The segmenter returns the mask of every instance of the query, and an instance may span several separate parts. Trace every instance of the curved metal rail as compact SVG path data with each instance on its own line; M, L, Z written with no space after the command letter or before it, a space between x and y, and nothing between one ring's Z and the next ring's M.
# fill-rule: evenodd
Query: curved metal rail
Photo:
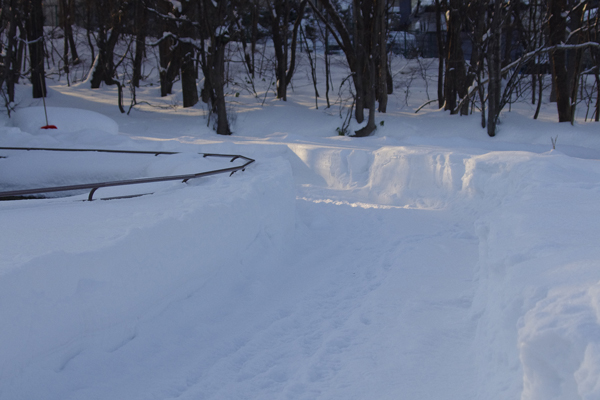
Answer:
M236 155L209 153L197 153L203 155L203 157L212 157L231 158L230 163L240 158L246 161L243 165L192 174L165 176L149 178L143 178L115 181L50 187L22 190L0 192L0 198L12 197L54 192L78 190L91 189L87 200L92 202L94 193L100 188L107 187L131 185L157 182L181 180L184 183L191 179L225 173L230 173L230 177L234 173L240 170L245 171L246 167L256 160L240 155ZM52 148L33 148L11 147L0 147L0 150L42 151L88 152L99 152L133 154L143 154L166 155L181 154L177 152L113 150L97 149L74 149ZM124 196L119 198L136 197L142 195L133 195L131 196Z

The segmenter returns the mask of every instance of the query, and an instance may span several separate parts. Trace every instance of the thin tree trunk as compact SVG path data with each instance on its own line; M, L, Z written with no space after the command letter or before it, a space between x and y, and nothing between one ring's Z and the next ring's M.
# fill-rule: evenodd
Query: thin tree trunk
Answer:
M31 0L31 8L29 11L29 17L27 21L27 33L31 63L31 79L33 90L33 98L45 97L46 93L44 65L43 23L43 9L41 0Z
M6 13L6 23L8 24L7 31L8 32L7 39L6 53L4 60L5 69L4 74L6 82L8 101L10 102L14 102L15 96L15 73L14 69L15 65L15 56L14 52L16 39L17 17L14 11L16 3L16 0L5 0L3 13Z
M329 49L328 41L329 35L329 29L326 23L325 32L325 52L324 57L325 67L326 93L325 91L327 106L327 108L331 108L329 96L330 88L330 77L331 75L330 68L329 53L328 55Z
M488 50L488 68L489 72L488 97L488 119L487 132L490 137L494 137L496 133L497 122L501 109L501 54L501 34L502 18L501 14L502 0L495 0L490 33L490 42Z
M212 73L212 86L215 93L215 101L214 105L217 115L217 134L224 135L231 135L231 132L227 118L226 103L225 101L224 88L225 81L224 74L225 44L217 45L216 47L213 67L211 71Z
M198 101L198 93L196 83L196 72L194 64L194 59L195 57L193 44L188 43L181 43L181 53L183 54L181 66L181 73L183 97L183 108L194 106Z
M373 35L373 47L378 49L377 53L378 58L377 79L378 86L376 91L378 103L378 112L386 113L388 100L388 73L387 50L387 30L385 12L386 1L382 0L379 0L376 5L376 11L374 25L375 27Z
M135 24L136 46L133 64L132 83L133 86L139 88L142 77L142 65L145 53L147 24L146 22L147 16L147 10L142 0L137 0L135 7Z
M444 41L442 37L441 16L442 16L440 0L435 0L436 31L436 35L438 51L438 85L437 89L439 109L440 108L444 107L446 102L444 92L444 75L445 67L444 63L445 59L445 50Z
M563 50L556 50L551 53L553 69L553 77L556 90L556 99L559 122L571 122L572 118L570 96L570 89L568 79L568 72L566 66L566 52ZM567 4L566 0L549 0L549 6L550 16L548 23L550 38L550 46L561 44L564 40L566 35L566 20Z

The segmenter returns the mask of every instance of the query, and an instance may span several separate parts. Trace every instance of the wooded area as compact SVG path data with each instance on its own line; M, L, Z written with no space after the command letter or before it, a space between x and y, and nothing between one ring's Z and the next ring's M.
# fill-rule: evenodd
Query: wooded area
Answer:
M462 115L480 112L482 125L494 137L500 113L525 86L538 110L544 95L556 102L558 121L574 123L576 106L582 102L594 104L591 119L600 121L600 50L598 0L518 0L439 0L412 2L408 16L408 1L377 0L58 0L55 8L56 22L65 40L60 62L68 81L70 67L81 62L73 29L85 30L90 53L93 59L90 82L92 88L108 85L118 86L118 105L124 113L123 90L129 87L135 104L135 88L144 80L142 65L149 51L157 49L160 61L160 87L162 96L170 95L175 80L182 79L183 107L190 107L202 100L216 118L215 129L218 134L231 135L225 87L231 83L227 65L231 60L227 55L233 46L241 51L248 90L255 92L256 73L270 67L276 79L275 95L283 101L287 100L299 53L309 58L316 97L318 80L327 82L326 98L329 106L329 55L338 49L344 54L349 75L342 85L351 83L351 99L347 106L358 123L367 122L354 136L368 136L376 130L376 113L386 113L388 95L394 92L394 83L389 58L401 44L403 57L438 58L437 101L440 108ZM44 63L51 57L47 44L48 21L44 22L43 10L49 10L41 0L2 0L0 40L1 51L0 88L9 114L15 99L15 86L23 77L30 80L34 98L45 96L46 78ZM268 66L257 65L257 43L271 40L275 56ZM326 68L324 78L314 66L317 51L322 52ZM545 90L544 79L551 75L551 88ZM398 32L403 32L404 42L395 42ZM123 46L126 51L115 52L117 45ZM430 28L422 28L428 19Z

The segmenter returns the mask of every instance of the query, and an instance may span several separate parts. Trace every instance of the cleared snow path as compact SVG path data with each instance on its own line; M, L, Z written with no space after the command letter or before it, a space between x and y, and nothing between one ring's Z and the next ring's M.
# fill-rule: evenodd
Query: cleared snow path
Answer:
M218 179L175 192L133 200L73 204L56 229L69 233L82 215L95 215L96 228L62 236L48 256L39 248L39 257L20 269L15 279L35 281L40 273L49 276L30 289L6 279L5 301L23 314L13 331L26 332L33 345L38 334L48 342L29 348L5 349L8 355L19 361L18 370L5 368L0 398L95 399L399 399L475 399L477 388L473 344L477 326L471 312L479 244L471 217L459 208L441 205L459 184L464 168L463 158L430 150L381 149L376 152L319 148L287 150L283 152L294 168L296 199L292 199L292 172L282 159L263 160L246 173L231 179ZM15 227L29 215L44 227L58 224L48 211L66 208L64 201L26 202L11 205ZM133 228L121 238L106 238L101 234L119 219ZM301 154L310 170L300 173L295 154ZM41 333L51 318L54 336ZM89 244L76 246L81 255L71 253L74 239ZM43 267L49 259L58 266L49 271ZM238 232L232 241L218 235ZM111 218L101 217L116 211L123 215ZM387 168L402 169L404 174L394 174ZM375 171L377 190L370 189ZM385 183L386 172L397 177ZM30 246L38 246L32 233ZM294 238L284 238L289 229ZM61 281L61 273L72 283Z
M301 242L306 244L299 252L298 271L305 271L315 287L303 293L302 299L289 315L279 323L285 332L278 341L282 353L290 340L303 357L290 357L301 363L286 382L285 389L290 398L396 399L400 397L415 399L473 399L473 361L470 349L475 329L469 320L473 268L477 258L477 240L457 224L452 215L442 211L410 209L383 209L354 207L301 200L298 205L300 220L306 225Z

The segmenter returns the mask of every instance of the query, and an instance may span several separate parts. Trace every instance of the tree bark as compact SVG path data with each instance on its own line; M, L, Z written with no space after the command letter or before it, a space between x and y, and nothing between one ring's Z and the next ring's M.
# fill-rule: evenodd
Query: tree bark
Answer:
M445 106L446 101L444 91L444 87L445 55L446 54L445 49L444 41L442 35L441 19L442 17L442 7L439 0L435 0L436 33L438 56L438 83L437 87L438 99L438 104L440 109Z
M445 109L450 110L452 114L458 113L457 104L457 97L462 98L467 95L466 80L466 73L461 34L464 16L462 15L461 4L461 0L451 0L449 5L447 27L447 41L446 50L447 54L446 65L446 69L444 77L444 87Z
M193 107L198 101L198 92L196 83L197 75L194 63L196 56L195 48L191 40L196 37L194 27L191 21L198 21L198 16L196 3L190 2L183 3L182 13L186 20L190 22L184 22L180 23L180 27L181 37L178 44L181 61L181 72L183 99L183 107Z
M334 37L344 52L352 75L352 79L355 90L355 118L358 123L364 122L364 110L369 109L369 119L365 127L356 132L356 136L367 136L373 133L376 128L375 119L376 103L379 99L382 112L386 109L387 91L387 72L383 73L387 66L386 58L382 56L387 27L385 21L385 12L380 12L385 5L385 0L353 0L352 7L352 23L353 35L349 34L349 28L341 17L331 0L320 0L328 19L323 16L311 0L311 6L322 21L335 29ZM379 63L385 63L386 67L383 67Z
M120 34L121 28L121 10L109 1L96 1L96 9L99 23L97 40L98 54L98 59L95 69L92 74L91 83L92 88L99 88L102 82L108 85L112 85L116 82L115 78L114 50Z
M16 0L3 0L3 13L5 18L5 22L8 26L5 28L7 31L7 41L6 50L4 58L4 78L6 83L8 102L14 102L15 96L15 72L19 74L19 70L15 71L15 59L16 61L15 52L16 42L17 20L17 15L15 11Z
M570 89L568 79L568 74L566 64L566 54L565 50L556 50L551 53L553 72L553 78L556 89L556 99L559 122L571 122L572 118L570 99ZM549 41L551 46L557 45L563 43L565 39L567 26L566 22L567 0L549 0L549 6L550 18L548 19Z
M212 113L217 115L216 133L222 135L232 135L228 120L224 88L225 82L225 52L226 46L230 39L230 30L234 24L228 13L233 12L234 4L223 1L217 3L210 0L200 0L200 18L202 23L200 27L201 39L210 39L210 46L207 51L201 43L201 52L202 68L205 78L204 87L202 91L202 100L210 105Z
M133 64L132 83L133 86L139 88L140 86L140 81L142 77L142 65L145 53L147 26L146 19L147 21L147 10L143 0L138 0L135 5L135 24L136 46Z
M159 63L160 67L159 76L160 81L161 97L164 97L172 93L173 83L179 72L181 58L179 53L179 49L173 36L176 32L177 28L171 20L165 19L162 22L162 30L163 36L159 44ZM173 7L171 3L165 0L158 0L159 11L163 16L173 12Z
M43 9L41 0L30 0L29 16L26 23L27 35L27 39L29 43L29 48L31 68L31 81L33 89L33 98L45 97L46 93L44 63L43 27Z
M497 121L501 110L501 51L502 17L501 12L502 4L502 0L495 0L493 14L491 20L490 35L488 51L488 70L489 74L488 93L488 117L487 132L490 137L494 137L496 134Z

